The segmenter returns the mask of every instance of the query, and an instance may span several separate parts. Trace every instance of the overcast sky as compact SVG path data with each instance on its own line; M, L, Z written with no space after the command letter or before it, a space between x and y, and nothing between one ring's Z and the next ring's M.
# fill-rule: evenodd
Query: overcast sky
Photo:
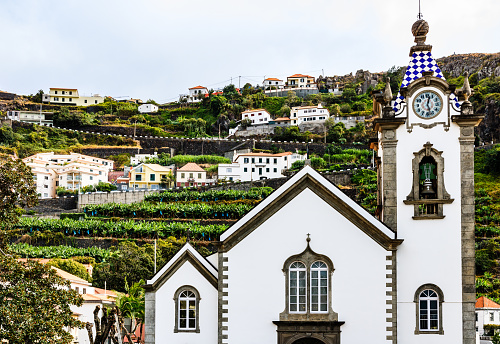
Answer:
M408 64L410 46L414 44L410 29L418 13L418 0L174 0L0 0L1 51L0 56L0 90L23 94L36 93L40 88L48 93L50 87L78 88L81 95L95 94L156 100L161 103L178 99L179 94L188 92L189 87L200 85L216 89L229 83L232 76L234 85L260 84L265 76L282 78L297 73L317 75L344 75L362 69L374 72L385 71L394 65L401 66ZM499 52L500 38L500 0L422 0L422 12L430 27L427 42L433 46L433 55L437 58L455 53Z

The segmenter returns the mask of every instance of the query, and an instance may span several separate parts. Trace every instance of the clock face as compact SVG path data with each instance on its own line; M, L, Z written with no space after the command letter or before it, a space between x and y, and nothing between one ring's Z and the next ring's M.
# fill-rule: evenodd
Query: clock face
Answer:
M441 111L443 107L443 102L441 97L436 92L430 91L423 91L416 96L413 102L413 108L417 116L424 119L430 119L436 117Z

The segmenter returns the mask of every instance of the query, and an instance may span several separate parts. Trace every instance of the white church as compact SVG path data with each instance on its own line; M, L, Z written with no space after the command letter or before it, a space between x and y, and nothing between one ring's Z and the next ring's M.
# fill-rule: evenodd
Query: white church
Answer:
M411 59L398 96L394 101L389 85L384 92L374 94L378 118L375 122L379 140L372 145L377 152L379 192L377 218L370 214L308 165L221 235L217 254L204 258L188 243L146 284L146 344L358 344L362 343L439 344L475 343L474 228L474 181L473 166L474 128L483 118L474 114L469 98L471 92L467 81L461 90L448 85L431 54L432 46L425 43L429 24L420 18L411 28L416 44L410 51Z

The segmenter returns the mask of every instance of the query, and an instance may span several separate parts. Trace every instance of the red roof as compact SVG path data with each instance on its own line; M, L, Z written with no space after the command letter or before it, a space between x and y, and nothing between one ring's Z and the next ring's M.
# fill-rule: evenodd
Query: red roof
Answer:
M200 86L196 86L188 89L191 89L189 90L194 89L208 89L206 87Z
M76 91L78 89L66 88L50 88L52 91L52 89L63 90L72 90Z
M294 75L287 77L290 78L313 78L314 80L314 77L312 76L300 74L294 74Z
M188 163L181 168L176 171L181 171L198 172L206 172L205 170L195 163L189 162L191 163Z
M275 78L268 78L264 80L277 81L283 81L281 79Z
M500 305L493 301L483 296L476 300L475 308L500 308Z
M279 117L281 118L276 118L275 121L289 121L292 119L285 117Z

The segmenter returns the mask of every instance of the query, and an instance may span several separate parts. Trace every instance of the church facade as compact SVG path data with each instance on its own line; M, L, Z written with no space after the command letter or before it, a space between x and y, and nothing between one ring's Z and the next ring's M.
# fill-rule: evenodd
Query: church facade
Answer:
M468 98L471 93L468 81L458 90L448 85L431 54L432 46L425 44L428 24L420 19L412 27L416 45L411 48L411 60L398 96L394 101L389 85L384 92L373 94L380 114L375 123L379 139L372 144L378 155L378 219L372 216L308 165L221 235L217 253L204 259L188 242L146 285L146 344L186 344L190 343L235 344L273 343L286 344L425 343L475 343L474 304L474 183L473 164L474 128L482 119L474 114Z

